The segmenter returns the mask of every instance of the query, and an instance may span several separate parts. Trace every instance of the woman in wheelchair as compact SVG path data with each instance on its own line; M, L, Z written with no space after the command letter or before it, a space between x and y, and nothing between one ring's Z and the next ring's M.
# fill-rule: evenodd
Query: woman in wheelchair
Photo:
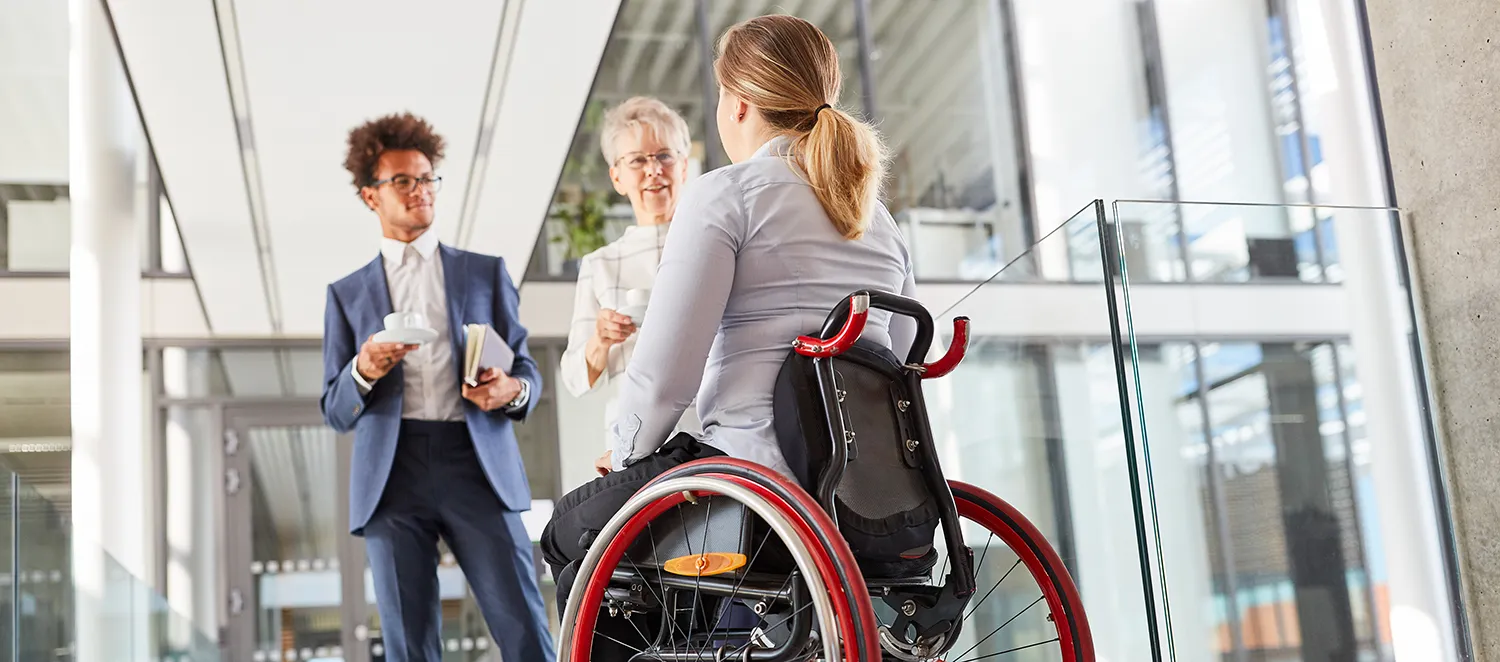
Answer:
M932 318L914 299L911 264L898 227L877 199L886 153L874 128L834 107L842 82L835 46L815 26L794 17L774 14L739 23L722 35L714 68L720 87L717 122L731 164L696 180L679 205L632 361L623 377L610 451L597 463L602 476L562 498L541 542L564 605L560 652L563 660L908 660L989 658L1001 653L1045 659L1091 660L1092 646L1080 601L1065 568L1044 538L1014 510L987 492L943 480L929 429L920 381L948 373L963 356L968 320L956 320L952 343L944 358L923 364L934 336ZM666 438L695 394L704 435ZM966 531L989 536L980 546L965 544Z

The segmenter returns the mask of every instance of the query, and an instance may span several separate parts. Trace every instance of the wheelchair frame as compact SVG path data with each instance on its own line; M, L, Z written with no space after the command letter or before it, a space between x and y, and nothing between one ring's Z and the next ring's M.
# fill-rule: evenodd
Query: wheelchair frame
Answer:
M698 617L697 594L754 601L757 615L766 616L767 605L786 604L793 612L771 629L788 635L776 649L748 648L731 659L781 662L820 646L825 660L878 660L888 653L899 659L925 659L957 642L966 609L977 588L973 552L963 541L960 510L987 527L1019 555L1023 549L1037 562L1026 563L1052 609L1065 604L1059 631L1073 633L1062 645L1065 653L1093 660L1092 642L1077 592L1055 552L1022 515L989 492L944 480L933 440L920 381L949 374L963 358L969 337L969 319L955 318L953 339L943 358L923 364L935 333L932 318L917 301L889 293L862 290L851 294L830 313L817 337L800 335L791 345L796 353L811 358L830 440L835 440L826 468L817 477L815 495L754 463L725 458L702 459L671 469L644 486L607 525L585 557L564 614L563 660L590 649L592 637L568 639L569 632L592 629L601 607L631 615L660 609L663 617L653 647L678 631L674 601L684 589L696 591L688 640ZM914 318L918 329L902 370L910 400L896 403L902 412L912 413L906 448L920 459L925 486L936 499L952 569L941 585L930 585L930 570L910 577L866 579L837 526L836 492L855 443L832 360L852 347L863 331L871 307ZM785 575L746 570L733 577L667 575L656 565L662 595L652 589L648 572L629 558L629 548L660 514L709 494L703 527L712 527L713 495L723 495L754 512L785 542L799 571ZM652 652L655 660L719 662L723 652L703 649L689 652ZM704 641L753 638L759 630L722 630L715 624ZM895 610L896 620L889 626L881 625L868 604L877 597ZM822 624L836 623L837 636L814 632L805 606L815 607ZM896 638L914 631L926 649ZM660 562L656 537L649 535L653 559ZM955 489L965 494L962 508L955 500ZM594 572L599 567L615 568L612 572ZM635 567L625 570L622 558Z

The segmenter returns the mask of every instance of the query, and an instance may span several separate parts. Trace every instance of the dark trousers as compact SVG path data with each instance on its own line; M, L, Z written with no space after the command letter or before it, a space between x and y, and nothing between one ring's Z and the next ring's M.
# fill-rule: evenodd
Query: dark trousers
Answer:
M679 433L652 455L635 462L624 469L586 483L563 497L555 506L553 516L545 528L540 543L545 560L550 566L557 585L559 611L563 609L574 581L587 578L576 578L576 569L600 531L638 490L657 476L675 467L697 459L724 455L721 451L700 442L689 434ZM641 632L655 634L660 615L636 616L636 624L601 614L595 627L593 662L609 662L629 659L632 653L650 643Z
M465 423L403 420L395 460L378 508L363 531L381 619L386 658L392 662L438 662L442 659L441 614L437 569L439 537L446 541L458 562L505 661L553 660L554 654L544 606L536 580L532 548L519 513L506 510L486 478Z

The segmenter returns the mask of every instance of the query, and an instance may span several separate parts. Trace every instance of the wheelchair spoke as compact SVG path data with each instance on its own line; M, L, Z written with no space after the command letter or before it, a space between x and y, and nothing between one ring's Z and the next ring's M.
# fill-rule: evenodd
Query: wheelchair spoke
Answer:
M990 532L980 556L978 563L973 566L976 573L978 573L982 568L989 549L994 540L995 535L994 532Z
M596 631L595 634L600 637L602 637L615 643L621 646L632 650L639 654L643 652L643 649L625 643L611 636Z
M991 637L999 632L1022 615L1032 607L1042 602L1046 596L1040 596L1028 606L1004 622L997 628L956 657L962 658L982 644Z
M1010 575L1014 570L1022 565L1022 560L1018 559L1002 577L972 608L964 617L965 620L971 618L988 598Z
M695 573L695 582L693 606L692 611L689 615L688 640L691 646L692 635L695 628L701 595L701 587L702 571ZM707 512L704 519L703 539L699 552L700 556L708 553L707 546L709 533L712 527L712 511L714 500L710 498L707 502ZM685 539L689 538L686 526L683 526ZM691 546L689 541L688 549L690 557L692 555ZM702 649L694 652L702 653Z
M1052 643L1060 641L1059 638L1054 637L1053 639L1017 647L1002 651L960 661L961 662L974 662L1003 655Z

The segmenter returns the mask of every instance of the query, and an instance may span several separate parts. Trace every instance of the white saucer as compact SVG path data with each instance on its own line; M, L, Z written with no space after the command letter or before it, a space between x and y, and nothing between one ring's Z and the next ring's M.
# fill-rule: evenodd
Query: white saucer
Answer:
M386 329L374 335L373 341L382 343L391 342L420 345L437 340L438 334L436 330L423 328L409 328L396 330Z
M647 309L647 305L633 305L635 306L626 305L615 312L617 312L631 318L634 324L638 327L642 324Z

